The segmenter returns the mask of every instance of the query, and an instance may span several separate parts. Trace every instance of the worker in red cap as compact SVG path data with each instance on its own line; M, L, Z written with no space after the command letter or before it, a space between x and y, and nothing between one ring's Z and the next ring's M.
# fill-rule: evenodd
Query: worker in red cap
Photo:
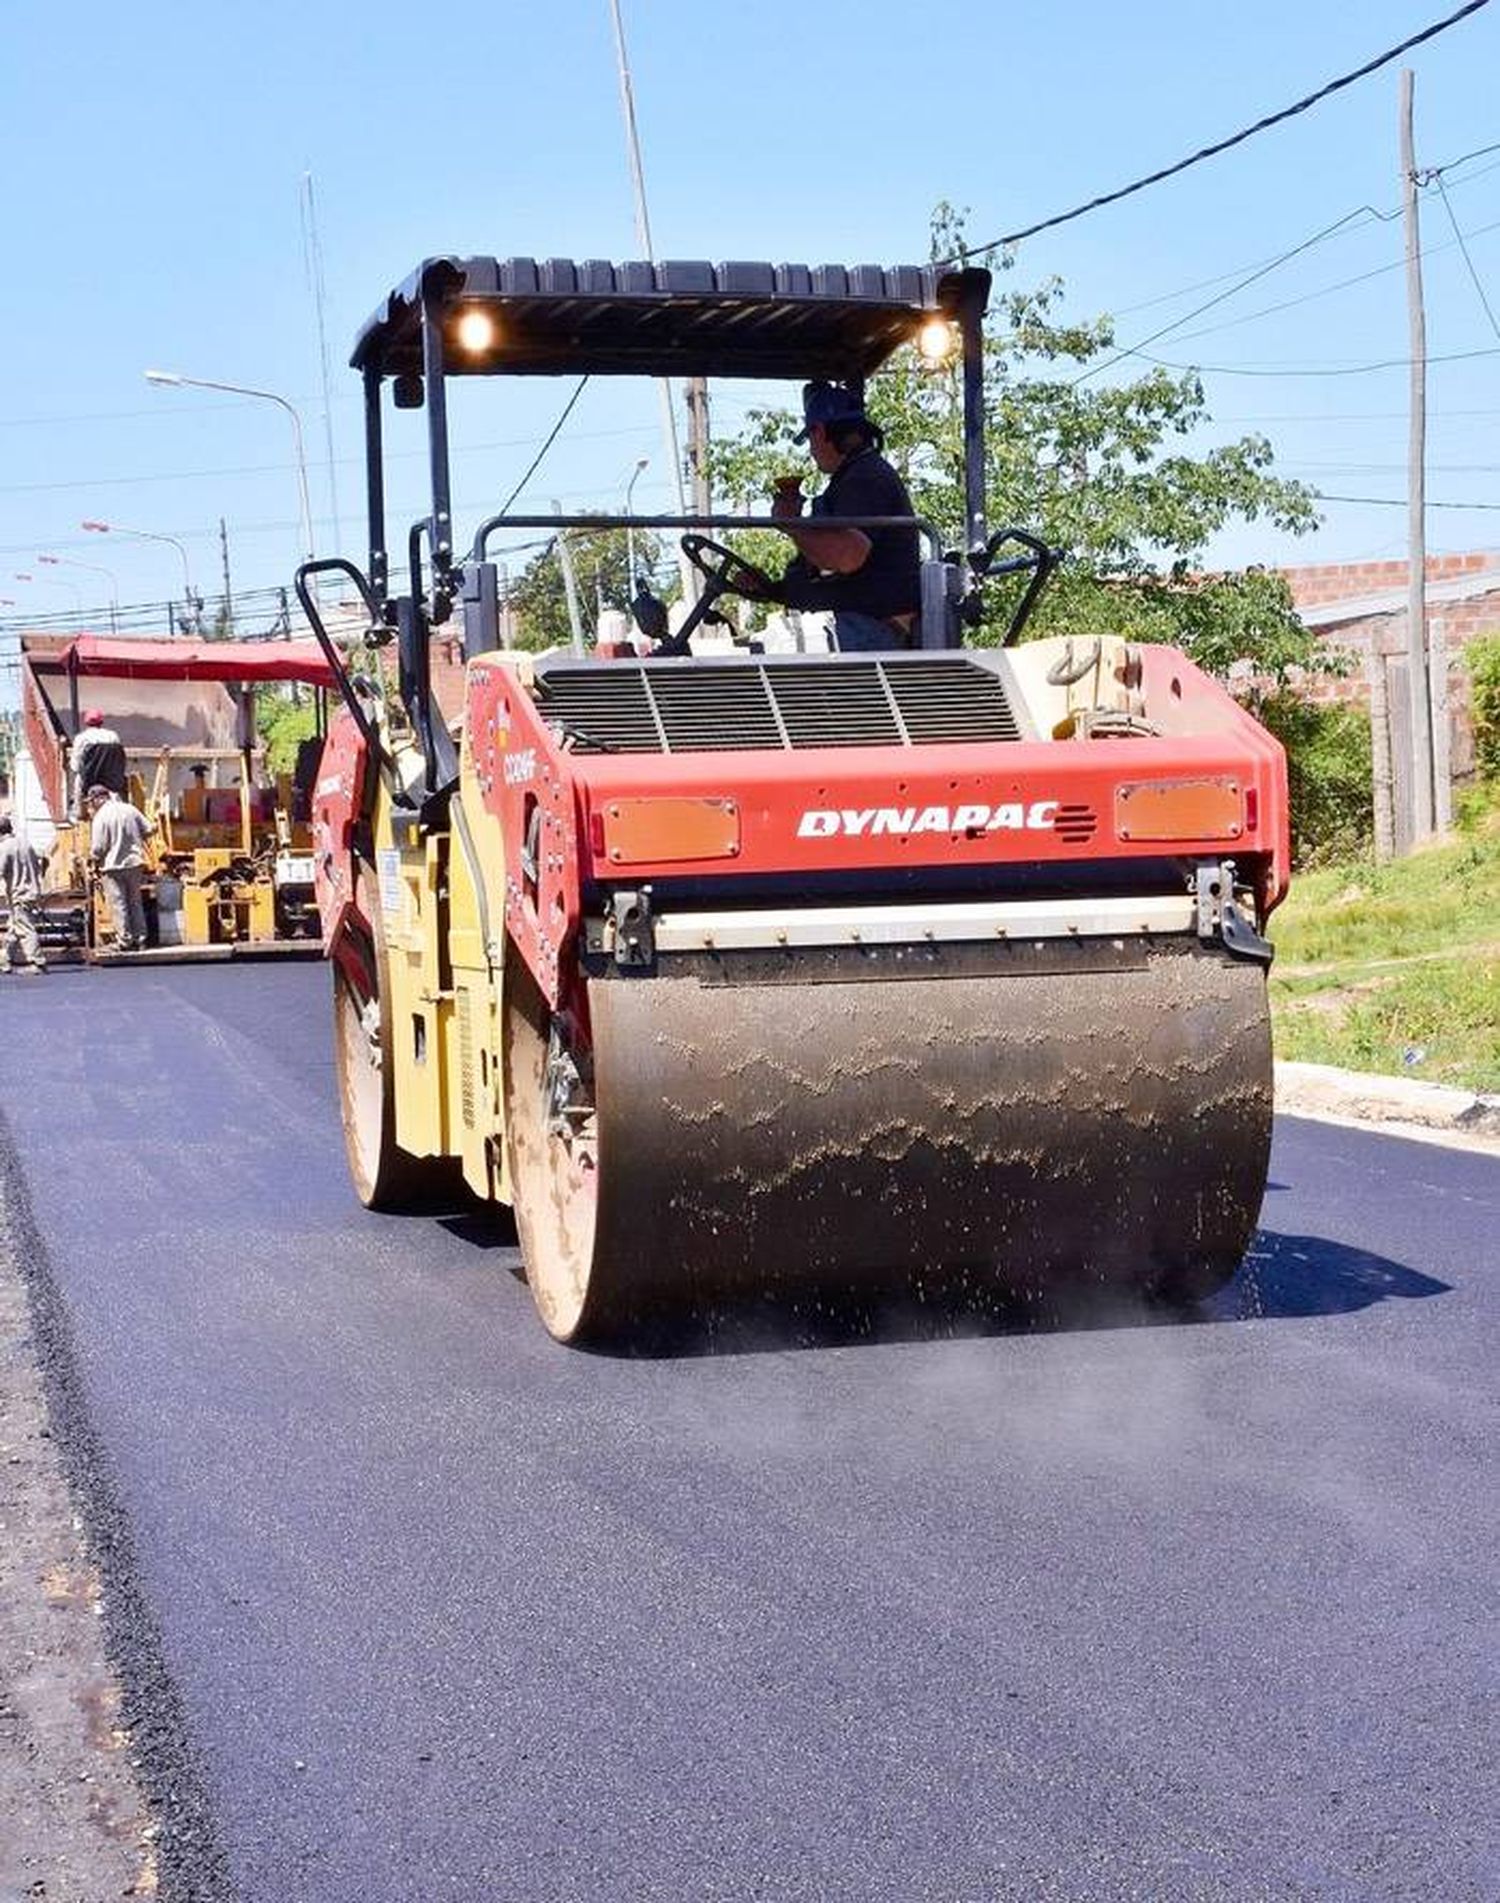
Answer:
M95 784L104 785L123 795L126 790L126 755L120 736L106 724L104 716L97 708L84 713L82 724L70 748L70 765L72 780L71 814L75 821L83 819L85 792Z

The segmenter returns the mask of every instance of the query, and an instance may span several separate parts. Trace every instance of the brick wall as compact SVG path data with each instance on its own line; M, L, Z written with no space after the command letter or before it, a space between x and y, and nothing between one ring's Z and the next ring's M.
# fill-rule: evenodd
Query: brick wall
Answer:
M1406 656L1405 599L1409 570L1406 560L1350 564L1335 564L1282 569L1298 609L1324 608L1345 600L1356 601L1387 593L1400 596L1399 606L1327 629L1322 640L1327 649L1347 655L1353 665L1343 677L1318 676L1302 683L1302 690L1315 701L1368 705L1370 656ZM1469 712L1471 684L1465 653L1470 642L1482 635L1500 633L1500 583L1483 592L1464 598L1428 602L1429 644L1440 643L1448 656L1451 769L1456 780L1473 772L1474 752ZM1429 583L1452 582L1500 568L1500 556L1493 550L1427 557L1425 574Z
M1283 568L1279 571L1288 582L1299 610L1406 588L1409 570L1406 559L1348 564L1333 564ZM1451 581L1500 566L1500 557L1494 550L1430 556L1426 559L1425 572L1428 582Z

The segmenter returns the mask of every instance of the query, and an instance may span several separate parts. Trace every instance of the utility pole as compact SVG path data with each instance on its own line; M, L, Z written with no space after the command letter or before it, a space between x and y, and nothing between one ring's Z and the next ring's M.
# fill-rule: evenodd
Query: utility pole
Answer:
M313 173L306 171L302 178L301 209L305 269L314 304L318 343L327 470L333 521L334 548L343 547L332 421L331 364L325 317L325 292L323 259L315 202Z
M230 639L234 638L234 627L229 552L226 521L221 515L219 524L223 583L223 636Z
M1414 846L1426 841L1434 832L1434 792L1431 699L1426 634L1425 549L1425 391L1426 345L1413 131L1413 72L1403 68L1400 89L1400 132L1409 328L1410 391L1407 649L1412 738L1411 835Z
M1377 865L1389 863L1395 855L1395 821L1393 795L1393 773L1387 672L1388 658L1381 648L1378 630L1372 635L1369 659L1370 715L1373 791L1374 854Z
M615 38L622 110L633 191L637 238L646 261L655 263L639 144L632 85L619 0L609 0ZM670 380L663 379L660 384L663 426L679 515L687 513L682 464ZM694 451L694 494L696 510L700 484L705 495L707 484L707 401L705 380L696 377L688 382L687 403L696 430L700 416L704 444L701 458ZM678 564L685 601L697 601L700 579L696 568L679 552Z
M575 655L582 656L585 652L585 642L572 557L566 530L559 530L556 539L556 547L563 578L565 595L572 637L572 648ZM554 498L551 504L555 514L562 515L561 501Z
M711 513L711 499L708 462L709 438L708 392L706 378L692 378L687 383L685 392L689 425L689 466L691 475L693 512L705 516Z

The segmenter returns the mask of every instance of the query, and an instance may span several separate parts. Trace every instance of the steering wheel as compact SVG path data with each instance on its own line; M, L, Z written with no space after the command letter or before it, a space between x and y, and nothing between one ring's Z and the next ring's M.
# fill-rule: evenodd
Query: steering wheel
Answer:
M715 592L734 592L762 598L777 585L763 570L746 560L729 547L692 533L682 536L680 547L691 563L715 588Z
M690 653L690 637L711 613L718 598L726 592L739 592L763 597L776 588L772 578L725 546L695 534L686 534L681 539L681 550L704 578L706 584L697 602L676 632L659 641L652 652L658 656L684 656Z

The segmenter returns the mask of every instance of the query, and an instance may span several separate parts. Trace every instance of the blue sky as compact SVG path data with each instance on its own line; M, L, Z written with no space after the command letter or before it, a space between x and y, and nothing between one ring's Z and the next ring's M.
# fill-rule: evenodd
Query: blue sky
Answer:
M319 552L336 547L315 316L304 265L299 196L304 172L316 180L333 376L332 426L343 552L361 554L359 402L347 348L370 309L423 256L446 251L626 258L637 253L607 0L557 0L547 9L455 1L435 11L278 0L236 9L9 0L0 34L0 165L6 259L0 337L9 374L0 412L0 701L14 698L5 629L80 606L155 601L180 588L181 564L170 545L82 532L85 517L180 538L205 594L219 587L219 517L226 519L237 594L288 581L299 543L290 424L273 404L146 384L148 366L277 391L303 414ZM1254 8L983 5L623 0L658 255L898 262L924 258L930 210L942 198L967 208L975 241L1026 225L1179 158L1300 97L1451 11L1456 0L1368 0L1360 8L1266 0ZM1148 349L1173 364L1203 364L1216 440L1259 428L1275 443L1279 468L1341 496L1404 497L1407 373L1362 368L1406 353L1395 65L1230 153L1019 247L1017 280L1062 277L1073 314L1116 313L1123 343L1138 341L1340 219L1348 225ZM1500 4L1414 52L1418 163L1449 168L1422 199L1430 355L1430 373L1429 498L1490 506L1430 512L1430 548L1500 545L1500 329L1500 263ZM668 505L656 399L648 385L591 385L524 501L617 504L638 457L637 508ZM459 423L458 497L471 522L508 494L556 416L567 388L524 381L477 388ZM1329 503L1320 534L1293 545L1263 530L1241 530L1216 552L1223 561L1367 560L1403 552L1405 508ZM405 518L420 509L419 464L402 463L394 503ZM725 395L714 422L732 428L740 406Z

